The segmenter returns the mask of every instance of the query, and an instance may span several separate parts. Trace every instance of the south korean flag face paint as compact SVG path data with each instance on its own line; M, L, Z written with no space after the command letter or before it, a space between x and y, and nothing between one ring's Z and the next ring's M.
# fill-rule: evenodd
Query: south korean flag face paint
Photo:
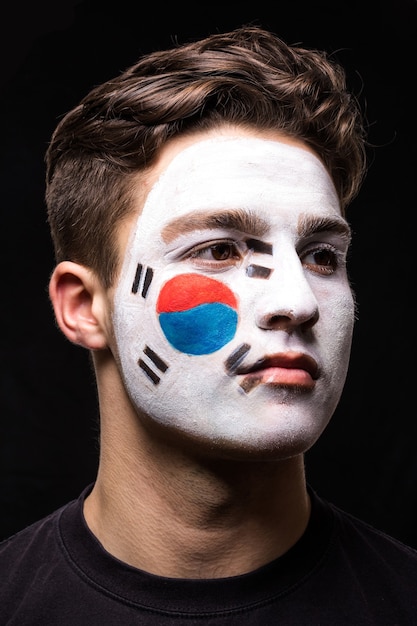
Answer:
M338 201L331 179L319 159L304 147L277 136L276 140L240 131L191 139L188 146L175 141L163 152L158 171L159 176L130 235L114 301L114 324L121 374L128 394L140 416L176 431L184 441L225 457L250 455L283 457L304 451L316 440L332 415L341 394L348 363L354 313L353 300L344 265L348 244L348 227L341 216Z
M161 328L168 342L179 352L191 355L207 355L218 351L231 341L235 335L238 320L237 309L237 300L232 290L221 282L199 274L192 274L186 273L174 277L165 284L159 294L156 308Z

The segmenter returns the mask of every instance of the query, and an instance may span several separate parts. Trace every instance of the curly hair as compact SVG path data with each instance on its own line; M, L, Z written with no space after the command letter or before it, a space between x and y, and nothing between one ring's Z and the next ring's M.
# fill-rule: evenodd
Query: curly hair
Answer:
M133 208L133 179L153 165L164 145L172 138L229 125L262 130L273 130L303 141L319 155L333 179L343 212L359 190L366 168L364 123L357 99L347 90L345 70L325 52L288 45L273 33L256 26L244 26L227 33L215 34L200 40L147 54L120 75L92 89L74 109L66 114L56 128L46 154L46 198L49 222L57 260L72 260L91 267L107 287L112 284L119 261L115 238L116 226Z

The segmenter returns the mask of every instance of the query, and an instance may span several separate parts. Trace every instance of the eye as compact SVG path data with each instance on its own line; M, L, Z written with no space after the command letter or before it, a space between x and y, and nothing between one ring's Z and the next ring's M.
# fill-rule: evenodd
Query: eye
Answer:
M243 252L235 241L229 240L218 240L204 243L194 247L187 253L186 258L190 259L193 263L203 267L218 269L226 268L238 265L243 258Z
M344 264L344 257L339 250L328 244L322 244L319 246L308 250L302 254L301 259L303 266L311 271L325 275L333 274L340 266Z

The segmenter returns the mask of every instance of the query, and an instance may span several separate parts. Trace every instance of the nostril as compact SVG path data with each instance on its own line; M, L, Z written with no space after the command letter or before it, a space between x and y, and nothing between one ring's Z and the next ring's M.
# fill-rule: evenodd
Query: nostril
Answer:
M307 330L313 327L319 319L319 313L317 308L313 311L296 312L294 309L291 309L277 313L261 316L258 321L258 325L262 328L266 329L283 330L298 327L302 329Z
M290 313L286 315L283 314L279 315L274 315L270 316L269 321L269 322L271 325L275 325L281 322L286 318L291 319L292 317L292 315Z

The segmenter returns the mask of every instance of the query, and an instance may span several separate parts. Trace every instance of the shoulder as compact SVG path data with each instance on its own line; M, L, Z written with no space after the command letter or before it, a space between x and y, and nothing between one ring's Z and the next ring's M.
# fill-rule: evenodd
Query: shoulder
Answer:
M367 543L371 547L375 545L379 547L385 547L388 551L392 551L393 554L404 554L413 560L417 559L417 549L410 546L393 537L352 514L340 508L333 504L329 504L333 511L335 516L336 522L341 532L348 538L355 539L363 543Z
M320 526L324 519L331 519L330 528L324 548L310 579L309 593L321 606L325 606L325 597L332 597L333 609L345 616L340 623L399 624L415 624L417 612L417 551L360 519L312 493L313 510Z
M71 571L65 545L62 536L61 527L63 517L67 517L67 524L71 524L76 530L78 518L82 509L82 500L79 498L63 506L44 518L34 523L0 543L0 604L2 617L19 615L29 613L43 616L49 598L57 598L57 591L67 588L69 577Z
M28 571L33 573L34 569L41 569L46 563L50 563L55 558L61 558L65 548L62 536L62 520L65 519L65 526L72 530L76 535L83 518L83 505L85 497L90 491L93 485L89 485L77 498L65 504L45 517L35 522L8 538L0 541L0 577L4 575L5 570L8 574L8 583L14 575L19 576Z
M417 549L407 545L349 513L332 504L327 503L333 512L334 518L334 548L339 551L340 557L349 561L352 567L366 575L372 575L373 580L385 577L395 583L410 585L417 589Z
M44 561L51 558L57 548L56 525L60 514L63 509L59 509L48 516L34 523L8 538L4 540L0 543L0 576L2 579L6 572L8 584L15 576L21 578L24 572L31 572L41 566Z

